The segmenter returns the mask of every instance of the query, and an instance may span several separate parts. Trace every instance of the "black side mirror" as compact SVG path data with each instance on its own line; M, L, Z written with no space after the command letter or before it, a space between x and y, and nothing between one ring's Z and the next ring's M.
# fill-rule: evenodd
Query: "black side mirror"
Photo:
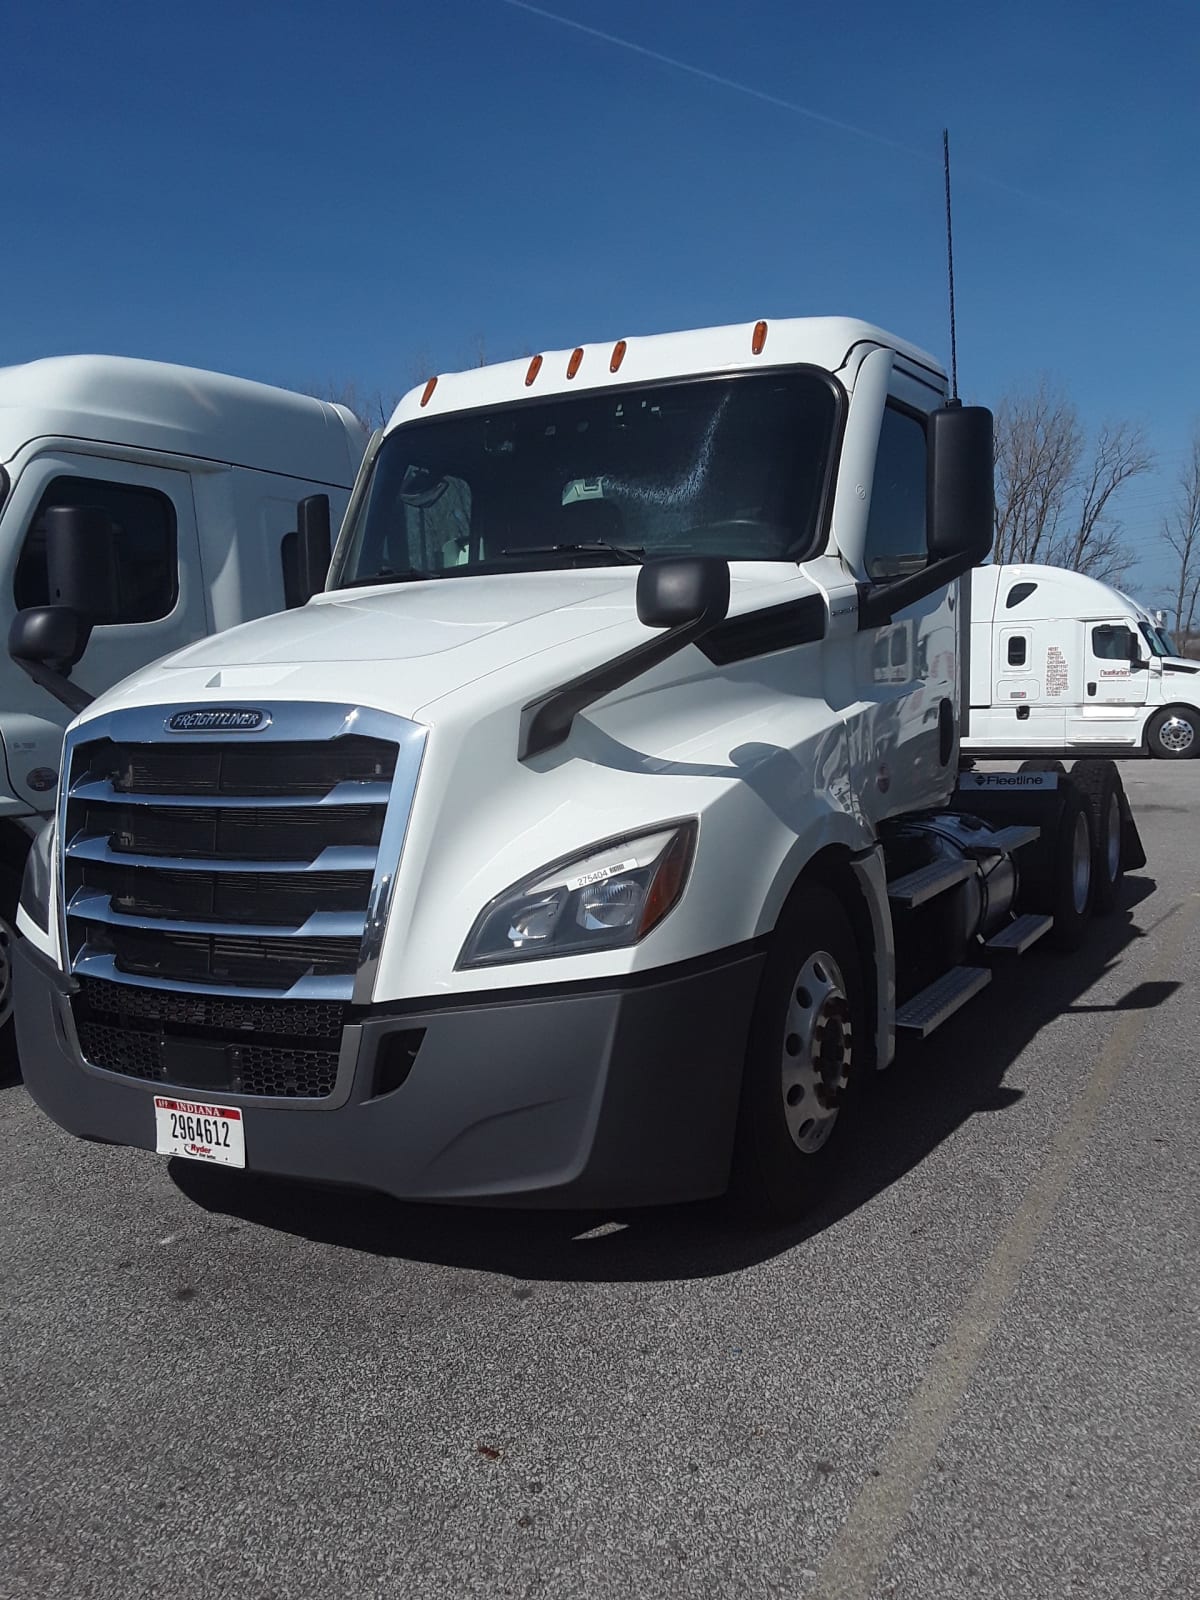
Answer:
M70 672L82 657L94 626L118 620L121 614L117 545L120 532L106 512L94 506L51 507L44 514L48 586L51 605L23 610L12 621L8 644L10 657L41 686L76 714L90 704L93 696L69 681Z
M719 557L677 557L648 562L639 571L636 593L637 616L644 625L665 630L621 655L549 691L522 709L517 758L524 762L566 741L577 714L696 641L727 616L730 594L729 562Z
M298 503L299 583L303 603L325 587L332 555L330 505L329 497L325 493L307 497Z
M931 563L955 558L973 566L983 562L991 551L994 535L994 453L992 412L979 406L949 406L933 411L928 418L927 545Z
M115 621L121 614L119 574L117 555L118 529L106 512L93 506L50 507L44 514L49 599L52 607L69 607L93 625Z
M15 616L10 629L8 647L10 656L33 680L77 714L90 704L93 696L69 681L69 673L82 656L91 633L91 623L72 608L63 605L25 609Z
M1147 664L1142 654L1138 635L1130 629L1127 634L1127 644L1128 660L1133 668L1143 667Z
M711 625L724 619L727 614L730 596L729 562L719 557L675 557L645 563L639 572L636 593L637 615L643 625L660 628L676 628L703 621Z

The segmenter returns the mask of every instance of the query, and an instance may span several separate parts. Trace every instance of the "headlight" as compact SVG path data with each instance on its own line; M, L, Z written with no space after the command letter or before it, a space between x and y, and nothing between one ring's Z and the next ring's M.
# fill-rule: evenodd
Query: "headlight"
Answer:
M37 926L48 933L50 925L51 865L55 833L55 822L50 820L34 837L26 860L20 897L20 906Z
M560 860L506 890L481 911L457 961L459 969L530 959L541 959L635 944L647 935L676 905L684 889L694 853L696 822L692 820L664 825L651 832L620 837L593 846L584 854Z

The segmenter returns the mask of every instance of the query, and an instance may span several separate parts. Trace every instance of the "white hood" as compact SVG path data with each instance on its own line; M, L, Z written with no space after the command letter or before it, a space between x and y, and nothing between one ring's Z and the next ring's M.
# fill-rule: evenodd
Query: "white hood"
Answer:
M326 699L373 705L420 721L423 709L490 678L488 699L526 698L639 644L651 636L636 616L637 566L437 579L321 594L303 608L259 619L203 640L141 670L95 702L87 717L124 705L278 695L291 699ZM755 563L733 568L731 615L821 591L792 563Z

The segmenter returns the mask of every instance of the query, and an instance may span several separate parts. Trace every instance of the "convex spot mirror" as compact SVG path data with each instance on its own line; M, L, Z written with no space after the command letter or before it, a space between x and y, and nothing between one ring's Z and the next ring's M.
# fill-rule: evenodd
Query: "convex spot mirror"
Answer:
M646 626L673 629L703 621L711 625L722 620L727 614L730 596L729 562L719 557L674 557L648 562L639 570L636 598L638 619Z
M994 535L994 452L992 412L983 406L948 406L931 412L928 421L927 543L930 563L952 559L967 560L970 565L981 564L991 552Z

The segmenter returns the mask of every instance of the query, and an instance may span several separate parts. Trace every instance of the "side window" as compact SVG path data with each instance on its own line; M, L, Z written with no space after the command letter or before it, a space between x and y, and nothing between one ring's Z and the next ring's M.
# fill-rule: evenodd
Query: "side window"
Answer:
M866 539L866 567L871 578L892 578L921 570L927 564L926 507L927 445L924 424L920 419L889 404L883 417Z
M1027 660L1027 641L1025 636L1020 634L1011 634L1007 641L1007 662L1010 667L1025 667Z
M1117 625L1099 625L1092 628L1092 652L1099 659L1129 662L1129 631L1126 627Z
M119 613L109 620L115 623L149 622L166 616L174 610L178 597L177 531L174 505L165 494L147 487L62 475L48 484L28 529L14 575L14 599L18 609L46 605L49 601L44 512L55 507L74 506L103 509L117 528Z

